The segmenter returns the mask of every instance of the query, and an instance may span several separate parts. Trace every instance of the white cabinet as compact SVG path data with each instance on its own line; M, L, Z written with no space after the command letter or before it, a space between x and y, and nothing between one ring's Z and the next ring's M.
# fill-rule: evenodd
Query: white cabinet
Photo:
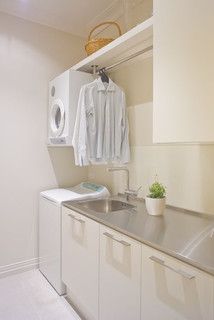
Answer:
M188 142L214 142L214 130L213 126L214 112L214 65L213 61L214 53L214 20L213 16L214 8L214 0L154 0L154 91L154 113L153 124L154 134L153 138L155 143Z
M98 320L98 278L99 270L98 272L99 256L99 224L94 221L67 208L63 207L62 216L62 279L68 288L70 297L72 301L81 312L82 314L86 316L87 320Z
M196 320L214 320L214 277L191 266L139 242L116 231L102 225L70 209L63 207L62 216L62 278L68 289L68 294L73 303L87 320Z
M192 267L149 247L142 245L142 285L141 304L142 320L188 320L214 320L214 282L213 277Z
M100 283L99 296L100 313L99 320L140 320L140 290L141 268L141 244L113 230L103 226L100 226Z

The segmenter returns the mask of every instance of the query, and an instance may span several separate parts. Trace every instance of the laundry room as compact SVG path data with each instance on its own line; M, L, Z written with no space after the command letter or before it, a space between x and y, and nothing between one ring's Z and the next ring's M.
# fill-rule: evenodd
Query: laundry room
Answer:
M214 320L214 199L213 195L214 171L213 89L214 81L212 32L214 28L214 5L212 0L172 0L69 0L10 0L0 0L0 71L1 123L0 192L0 320L158 320Z

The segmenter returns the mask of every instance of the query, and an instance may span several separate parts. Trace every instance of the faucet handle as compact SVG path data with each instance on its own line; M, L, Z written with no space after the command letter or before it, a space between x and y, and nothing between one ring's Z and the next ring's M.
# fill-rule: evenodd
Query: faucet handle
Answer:
M139 192L142 188L142 184L137 190L137 193L139 193Z
M140 186L137 190L133 190L131 189L125 190L125 194L129 196L136 197L137 197L140 190L141 190L142 186Z

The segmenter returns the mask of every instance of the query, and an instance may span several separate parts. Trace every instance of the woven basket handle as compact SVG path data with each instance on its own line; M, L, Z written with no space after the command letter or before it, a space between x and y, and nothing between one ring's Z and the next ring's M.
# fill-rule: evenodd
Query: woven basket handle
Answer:
M103 25L114 25L116 26L118 30L119 35L120 37L122 33L120 28L119 24L115 23L117 22L108 21L106 22L104 22L99 24L92 29L88 37L88 41L92 40L91 39L92 33L98 28Z

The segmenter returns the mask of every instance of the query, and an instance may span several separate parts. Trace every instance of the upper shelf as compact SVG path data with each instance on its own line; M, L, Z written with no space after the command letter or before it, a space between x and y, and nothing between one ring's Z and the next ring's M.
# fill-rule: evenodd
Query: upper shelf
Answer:
M92 72L92 65L97 65L101 68L116 63L120 59L127 57L131 54L144 49L152 45L153 41L153 16L130 30L107 45L75 65L71 67L71 70L77 70L89 72Z

